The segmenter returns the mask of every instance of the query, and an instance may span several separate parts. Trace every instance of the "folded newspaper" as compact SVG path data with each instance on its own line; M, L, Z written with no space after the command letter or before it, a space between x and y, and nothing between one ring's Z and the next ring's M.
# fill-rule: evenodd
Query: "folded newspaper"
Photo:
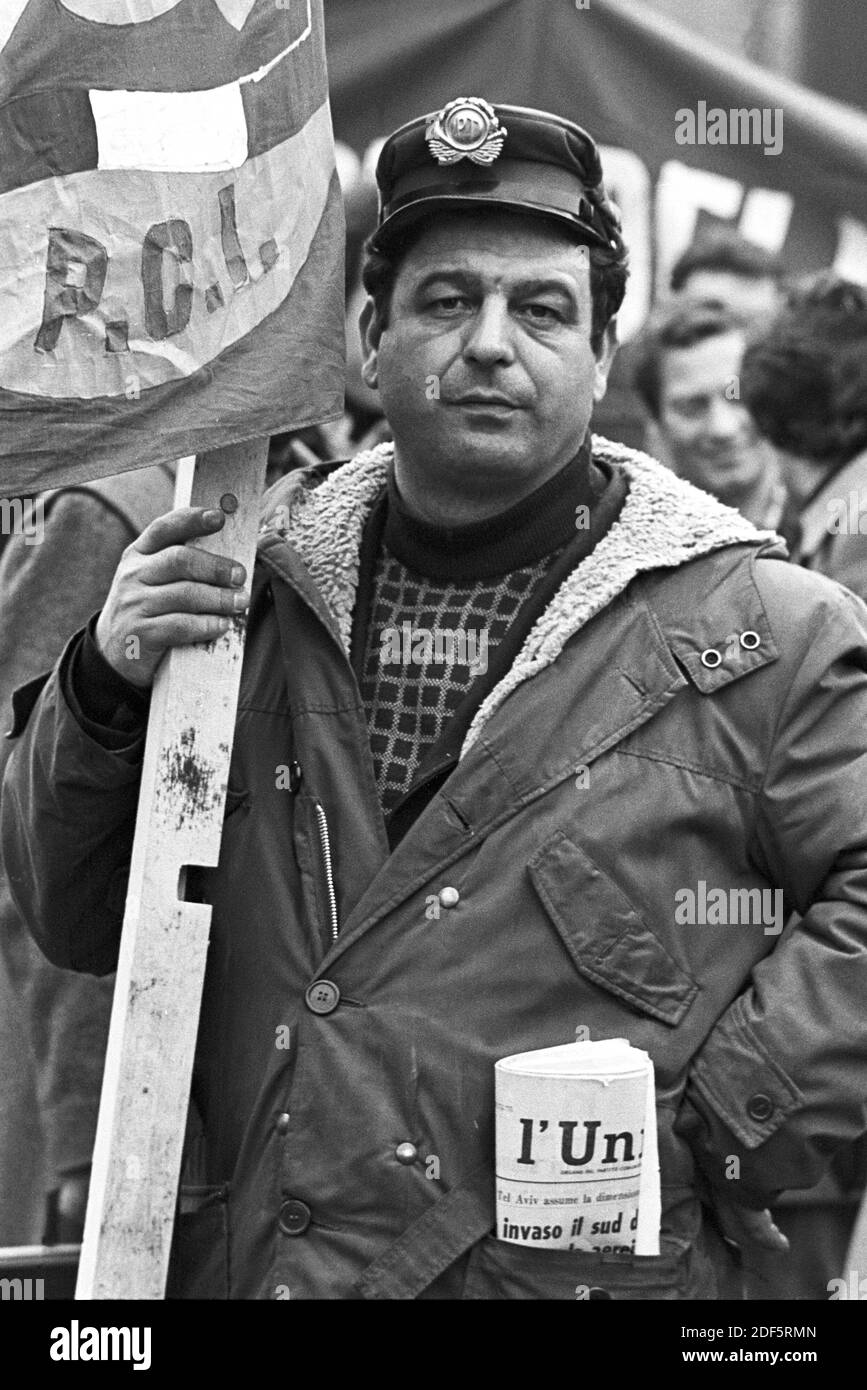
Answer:
M603 1041L577 1042L507 1057L495 1063L497 1236L504 1241L540 1248L651 1255L659 1253L660 1195L653 1063L647 1054L621 1038Z

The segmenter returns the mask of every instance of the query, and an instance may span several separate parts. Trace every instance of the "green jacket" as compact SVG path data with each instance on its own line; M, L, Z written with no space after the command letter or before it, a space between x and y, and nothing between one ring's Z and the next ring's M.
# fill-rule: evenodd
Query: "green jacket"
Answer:
M617 522L561 588L471 725L458 766L391 853L377 797L363 706L347 656L363 522L385 479L390 446L380 446L329 474L284 478L268 495L250 618L220 864L197 875L200 895L215 908L193 1088L204 1132L198 1155L211 1193L180 1220L172 1270L174 1291L246 1298L573 1297L581 1284L617 1298L714 1298L729 1270L701 1196L710 1190L760 1206L778 1189L815 1183L833 1147L867 1126L867 608L838 585L785 564L774 539L646 457L596 438L593 450L626 470L630 491ZM570 1041L581 1026L594 1038L625 1037L655 1062L663 1207L661 1256L593 1255L520 1248L493 1239L493 1071L498 1057ZM69 649L34 707L9 765L3 800L3 848L16 901L44 950L58 963L101 973L115 965L141 746L110 754L76 725L62 690ZM775 917L727 925L684 922L684 896L752 890L781 896Z

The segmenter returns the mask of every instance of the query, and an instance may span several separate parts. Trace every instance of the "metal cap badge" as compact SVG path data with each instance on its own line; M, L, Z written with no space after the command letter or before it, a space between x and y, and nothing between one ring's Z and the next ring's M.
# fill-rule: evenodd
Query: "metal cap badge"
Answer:
M425 138L433 158L440 164L449 165L466 158L477 164L489 165L499 156L508 130L500 124L492 106L483 99L460 97L449 102L426 127Z

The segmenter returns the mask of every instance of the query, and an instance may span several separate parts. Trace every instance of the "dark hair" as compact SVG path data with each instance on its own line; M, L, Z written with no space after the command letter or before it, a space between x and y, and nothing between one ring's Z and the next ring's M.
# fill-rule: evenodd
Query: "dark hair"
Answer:
M617 219L617 225L611 227L615 243L611 248L588 244L592 309L590 342L594 352L598 352L607 325L618 311L623 300L628 276L628 254L619 232L619 219L613 210L610 215ZM362 276L363 286L374 302L376 325L380 331L387 326L394 285L400 265L431 221L427 218L414 224L386 253L375 245L375 234L367 241ZM566 222L557 222L565 237L570 236ZM486 210L481 206L477 211L484 216ZM575 245L580 244L580 238L575 236ZM529 210L526 216L537 217ZM516 215L525 215L515 208ZM614 206L607 203L607 210Z
M655 419L659 419L661 404L661 359L666 350L689 348L714 337L736 332L746 332L747 323L718 300L703 300L690 303L665 306L652 315L629 348L627 354L633 385L650 413Z
M792 287L782 309L761 336L754 337L744 356L741 372L742 397L760 432L776 446L830 467L845 463L867 446L867 290L826 270Z
M783 267L779 257L749 241L736 232L724 228L701 236L688 247L675 262L670 275L671 292L679 292L694 273L704 270L726 272L747 279L757 280L769 278L779 282L783 273Z

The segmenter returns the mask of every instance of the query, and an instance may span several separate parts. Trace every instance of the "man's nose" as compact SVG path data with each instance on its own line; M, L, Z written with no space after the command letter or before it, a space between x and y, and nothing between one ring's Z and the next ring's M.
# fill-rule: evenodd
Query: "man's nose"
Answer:
M718 439L732 439L749 429L750 417L745 407L738 402L717 396L711 401L706 418L706 427L707 433Z
M484 299L468 328L463 350L465 358L485 367L501 364L508 364L514 361L514 348L512 340L512 326L507 303L503 297L492 295Z

